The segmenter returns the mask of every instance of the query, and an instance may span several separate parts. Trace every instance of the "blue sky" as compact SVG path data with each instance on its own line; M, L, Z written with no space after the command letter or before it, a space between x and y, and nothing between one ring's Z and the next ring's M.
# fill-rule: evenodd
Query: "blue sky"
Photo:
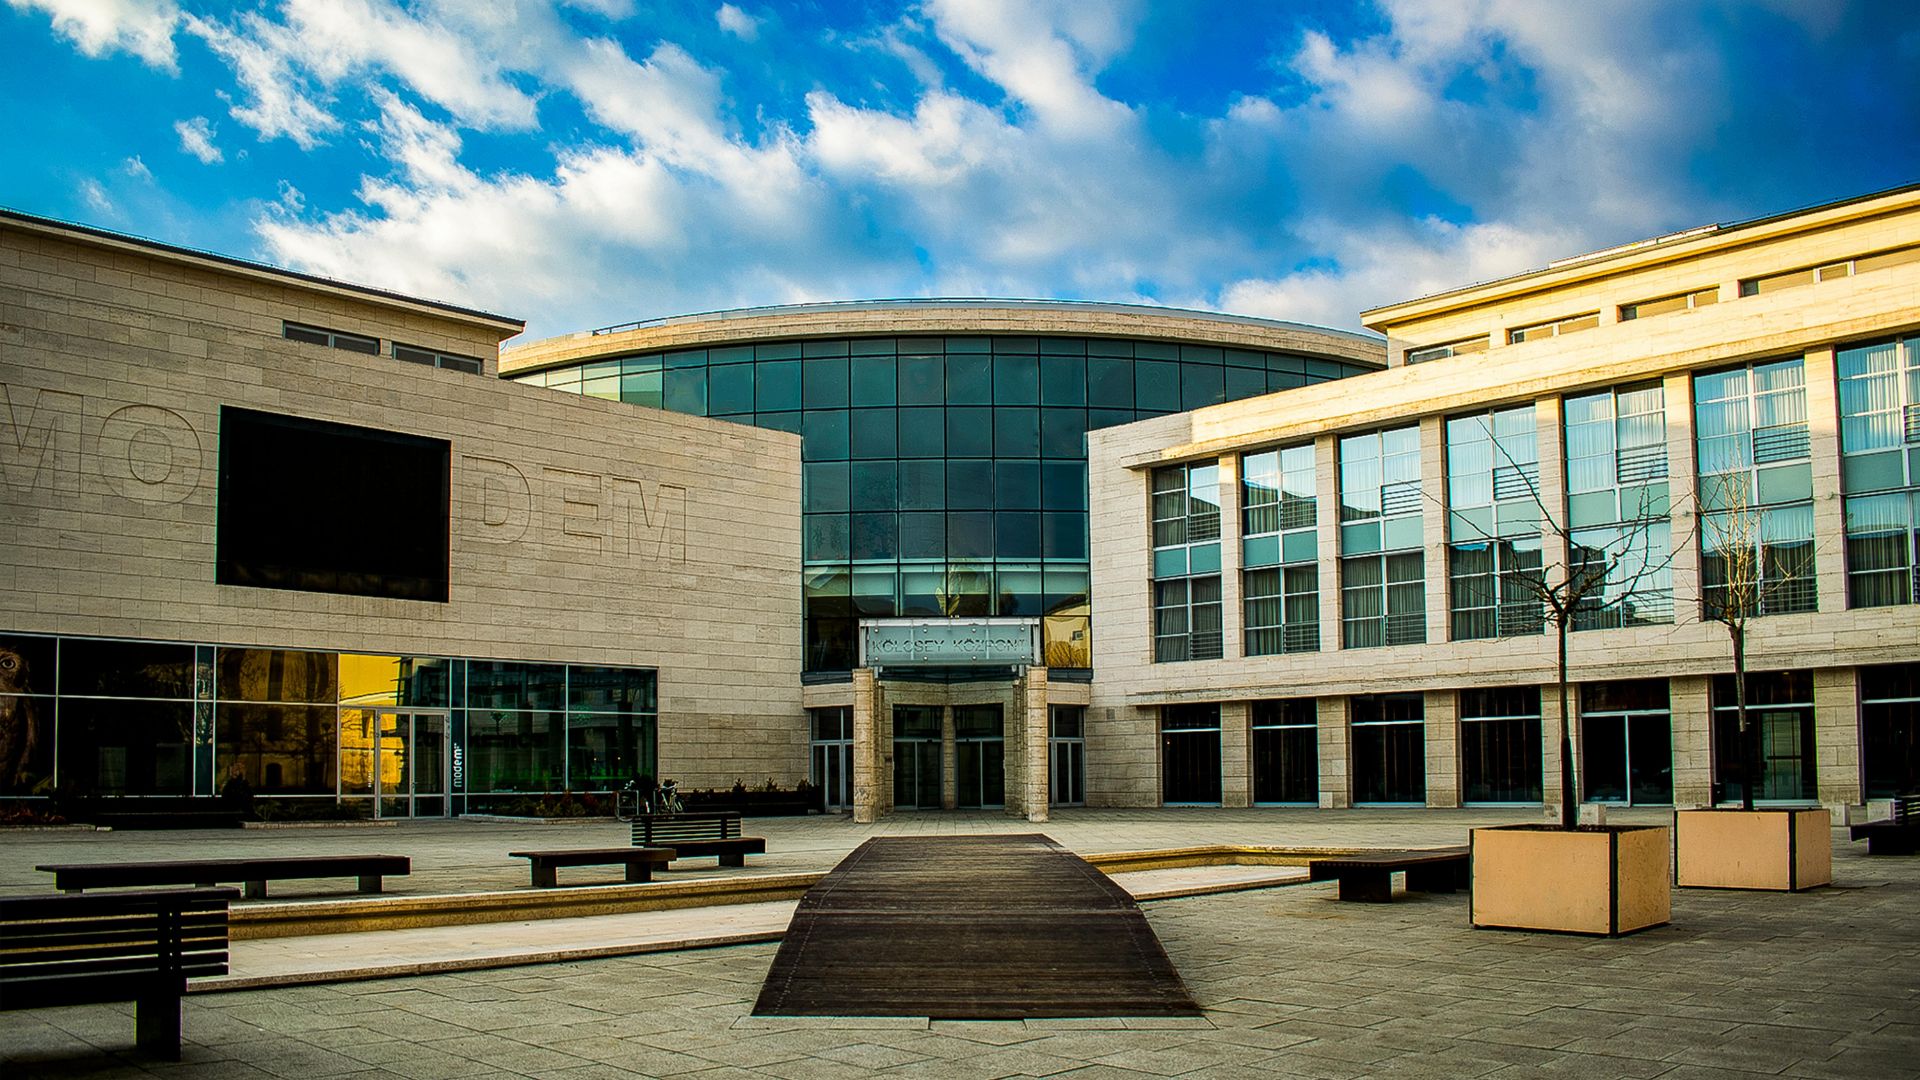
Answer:
M1800 0L1382 0L1372 4L937 0L919 3L392 2L388 0L276 0L241 8L174 0L8 0L0 9L0 90L10 149L0 157L0 205L525 317L532 337L684 312L813 300L937 295L1051 297L1169 304L1352 327L1361 309L1534 267L1554 259L1714 221L1734 221L1920 181L1920 22L1904 0L1850 4Z

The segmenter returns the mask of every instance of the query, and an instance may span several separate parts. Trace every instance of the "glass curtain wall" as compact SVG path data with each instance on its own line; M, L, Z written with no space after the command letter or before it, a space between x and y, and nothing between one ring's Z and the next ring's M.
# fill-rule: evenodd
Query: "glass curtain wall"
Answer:
M1163 805L1220 805L1223 790L1219 707L1217 703L1165 705L1161 710L1161 732Z
M1448 520L1452 638L1456 640L1539 634L1544 626L1540 587L1542 568L1541 516L1545 501L1540 492L1534 407L1529 404L1486 413L1450 418L1446 424L1448 483Z
M792 341L667 352L606 360L520 376L519 382L803 434L804 580L808 671L846 670L854 664L854 626L861 617L1039 616L1049 666L1080 669L1090 666L1085 431L1361 373L1361 366L1284 354L1109 338L948 336Z
M1423 804L1425 800L1424 751L1424 699L1420 693L1357 695L1349 699L1350 714L1353 797L1354 804Z
M1704 614L1730 608L1760 615L1815 611L1817 603L1813 547L1812 481L1803 362L1798 357L1695 376L1694 384L1699 488L1704 509L1700 521Z
M1920 337L1842 348L1836 356L1840 385L1842 472L1846 526L1850 606L1858 608L1920 603L1920 484Z
M1320 648L1315 448L1312 443L1244 455L1241 460L1242 544L1245 655L1252 656L1316 651Z
M1883 798L1920 792L1920 662L1859 668L1858 673L1862 720L1861 758L1864 771L1864 789L1867 798Z
M1217 462L1178 465L1154 470L1151 475L1154 596L1154 660L1158 662L1217 659L1223 656L1219 473Z
M1749 723L1758 727L1760 742L1760 779L1754 793L1755 801L1782 802L1813 801L1816 797L1814 709L1811 672L1748 672L1746 692ZM1720 675L1712 679L1714 778L1722 800L1742 800L1746 784L1733 675Z
M1459 712L1463 802L1479 804L1540 804L1543 796L1543 761L1539 687L1538 686L1464 690L1459 695Z
M55 785L57 641L53 637L7 634L0 636L0 795L22 796L50 794Z
M1582 684L1578 689L1581 720L1581 788L1584 801L1636 805L1670 805L1672 801L1672 753L1669 687L1664 678Z
M185 796L209 792L210 783L195 784L195 648L187 644L65 638L58 641L56 689L57 785L102 795L123 796Z
M1668 470L1663 384L1654 381L1567 398L1563 401L1567 471L1567 513L1572 574L1602 579L1576 609L1573 631L1671 623L1673 616L1671 580Z
M1250 706L1253 801L1257 804L1292 805L1317 805L1318 797L1317 707L1313 698L1255 700Z
M1344 437L1339 440L1342 642L1345 649L1426 642L1420 440L1416 425Z

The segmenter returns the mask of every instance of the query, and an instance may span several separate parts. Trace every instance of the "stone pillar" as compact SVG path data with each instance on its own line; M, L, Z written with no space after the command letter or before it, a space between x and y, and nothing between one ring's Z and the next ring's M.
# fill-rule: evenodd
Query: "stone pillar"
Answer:
M1351 740L1348 719L1348 699L1344 697L1321 697L1316 700L1319 761L1319 804L1321 808L1339 809L1351 806L1350 757Z
M1847 610L1848 592L1845 552L1845 525L1843 499L1841 492L1841 457L1835 351L1831 346L1809 349L1804 355L1804 376L1809 429L1814 526L1813 531L1818 612L1835 613Z
M1427 416L1420 419L1421 480L1423 531L1423 566L1426 614L1426 642L1436 643L1450 640L1450 626L1448 588L1448 551L1446 519L1445 421L1441 416Z
M1688 676L1669 679L1672 755L1673 797L1675 807L1711 806L1713 777L1710 690L1710 676Z
M1024 772L1026 757L1026 681L1024 676L1016 676L1012 683L1011 692L1001 706L1002 718L1002 779L1003 791L1001 807L1003 814L1012 817L1022 816L1026 808L1026 788Z
M1247 701L1227 701L1219 704L1222 774L1222 806L1232 808L1243 808L1252 805L1252 785L1250 755L1250 707Z
M1450 690L1430 690L1423 694L1425 780L1425 803L1429 808L1453 808L1460 806L1459 730L1456 692Z
M1026 819L1033 823L1045 823L1050 817L1049 721L1047 700L1048 672L1047 667L1031 667L1023 681L1025 721L1024 776Z
M1237 454L1230 454L1218 459L1220 524L1223 657L1229 660L1244 656L1244 607L1242 599L1241 556L1241 521L1240 517L1241 485L1239 475L1240 460Z
M1860 718L1857 668L1817 669L1813 672L1814 696L1816 796L1831 811L1835 824L1846 821L1846 808L1863 804L1862 776L1860 754Z
M1675 625L1698 621L1701 609L1699 541L1696 530L1697 518L1693 412L1690 375L1684 372L1666 375L1663 385L1667 440L1668 484L1670 508L1669 542L1672 554L1670 569Z
M854 769L853 816L856 824L870 824L876 820L880 807L879 788L881 776L877 715L879 706L878 686L874 670L870 668L858 668L853 671L853 747Z
M1557 821L1567 796L1562 789L1561 760L1561 744L1563 721L1560 707L1558 684L1540 686L1542 782L1543 812ZM1577 716L1579 706L1577 687L1569 685L1567 711L1576 715L1574 730L1575 744L1575 788L1582 783L1577 770L1579 765Z
M943 705L941 729L941 807L946 810L957 809L957 737L952 705Z
M1318 578L1319 624L1322 651L1333 651L1341 648L1342 630L1340 601L1337 436L1325 435L1315 439L1316 503L1316 543Z

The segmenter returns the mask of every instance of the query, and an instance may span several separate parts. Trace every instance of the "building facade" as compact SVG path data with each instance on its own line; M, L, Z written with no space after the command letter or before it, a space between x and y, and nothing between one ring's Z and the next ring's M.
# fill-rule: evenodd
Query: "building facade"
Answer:
M341 803L366 814L436 816L492 807L528 793L610 790L641 774L674 776L694 788L804 776L801 682L799 439L791 434L541 391L496 378L499 341L521 330L518 321L10 213L0 218L0 795L213 796L237 777L259 797Z
M1913 788L1920 765L1920 189L1911 188L1733 226L1704 228L1559 263L1545 270L1364 312L1364 324L1390 339L1387 371L1090 433L1092 590L1101 625L1086 729L1089 787L1105 804L1534 805L1560 802L1558 624L1565 622L1578 792L1586 801L1686 806L1739 797L1742 786L1728 617L1745 625L1749 702L1763 742L1757 799L1845 806Z

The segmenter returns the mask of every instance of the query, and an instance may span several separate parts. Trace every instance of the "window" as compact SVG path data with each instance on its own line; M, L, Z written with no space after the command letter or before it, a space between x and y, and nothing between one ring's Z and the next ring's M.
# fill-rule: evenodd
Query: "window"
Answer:
M1317 704L1312 697L1253 701L1250 706L1253 801L1257 804L1316 804L1318 800Z
M1447 419L1449 566L1453 640L1537 634L1543 629L1541 510L1534 408L1527 405Z
M1719 288L1713 287L1619 306L1618 318L1621 322L1677 312L1691 310L1718 303Z
M1706 617L1732 611L1764 615L1817 610L1813 556L1812 485L1803 365L1799 357L1701 375L1695 377L1696 445L1700 473L1703 606Z
M1484 335L1436 345L1409 349L1405 355L1405 363L1412 364L1430 361L1455 356L1483 352L1490 348L1490 335Z
M1221 739L1218 703L1162 706L1161 726L1163 804L1219 804L1222 798Z
M370 355L379 355L379 340L370 337L283 321L283 337L287 339Z
M1754 798L1761 801L1810 801L1816 798L1816 786L1813 688L1810 672L1748 672L1746 679L1746 703L1749 724L1758 731L1760 771ZM1748 776L1740 734L1735 675L1719 675L1712 679L1714 773L1721 800L1741 800Z
M1596 311L1509 330L1507 338L1509 344L1516 344L1593 329L1599 325L1599 316Z
M1564 411L1571 574L1602 576L1599 586L1579 601L1572 628L1577 631L1672 622L1668 470L1663 385L1653 381L1564 399Z
M1882 798L1913 792L1920 786L1920 662L1860 668L1858 672L1862 719L1861 761L1864 767L1865 797Z
M481 358L437 351L395 342L392 346L392 356L401 361L454 370L472 374L480 374L484 366Z
M1242 456L1243 549L1242 556L1246 655L1254 656L1318 650L1319 646L1318 579L1314 447L1309 444Z
M1664 805L1672 803L1672 741L1668 683L1661 679L1582 684L1579 689L1581 756L1581 791L1585 801L1645 805Z
M1510 803L1539 804L1542 800L1542 736L1539 687L1524 687L1466 690L1460 691L1459 708L1463 801L1470 803Z
M1419 643L1426 641L1423 538L1423 499L1420 484L1420 451L1418 426L1344 437L1340 441L1342 640L1344 649Z
M1351 740L1353 803L1419 804L1425 802L1424 749L1424 702L1421 694L1356 695L1350 699L1352 736Z
M1223 651L1219 536L1218 466L1214 463L1191 463L1153 470L1152 499L1155 594L1155 661L1164 662L1220 658Z
M1836 360L1840 381L1842 476L1845 505L1850 604L1855 608L1920 603L1920 464L1920 337L1875 343L1838 350Z
M1740 297L1748 297L1855 275L1889 267L1920 262L1920 245L1883 251L1830 263L1741 280L1739 284Z

